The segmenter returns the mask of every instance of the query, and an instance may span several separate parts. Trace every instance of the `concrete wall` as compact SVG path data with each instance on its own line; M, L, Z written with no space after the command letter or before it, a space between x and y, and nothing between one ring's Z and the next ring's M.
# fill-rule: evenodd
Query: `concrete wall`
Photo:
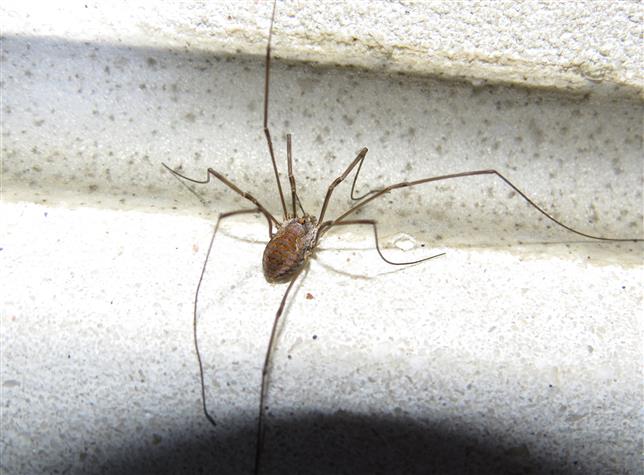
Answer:
M2 326L2 471L9 473L149 471L243 473L251 472L261 365L272 321L284 288L264 282L260 262L267 231L260 217L235 218L223 224L201 289L199 337L206 367L207 401L220 425L214 430L203 417L191 329L194 291L217 214L249 205L218 182L189 189L162 168L161 162L201 180L211 166L254 195L280 219L281 209L262 131L264 56L271 3L229 1L205 3L3 2L2 9ZM357 217L378 219L382 250L390 260L407 261L446 251L446 256L411 267L391 267L378 258L369 227L338 228L327 235L287 307L269 384L266 472L282 473L407 473L483 471L636 472L641 464L642 244L597 242L557 229L498 178L486 176L445 181L394 192L366 207ZM494 167L565 224L592 235L642 238L642 143L641 6L633 2L496 2L488 4L377 2L278 2L270 96L270 123L280 170L285 171L285 134L293 134L295 174L304 209L317 215L329 183L344 170L362 147L369 147L358 189L443 174ZM351 206L348 183L337 188L327 216L334 217Z

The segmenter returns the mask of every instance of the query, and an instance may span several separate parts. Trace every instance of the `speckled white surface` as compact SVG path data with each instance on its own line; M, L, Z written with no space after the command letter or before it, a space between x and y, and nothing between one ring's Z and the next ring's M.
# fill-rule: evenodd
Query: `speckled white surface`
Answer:
M241 199L221 186L200 187L206 207L161 167L162 161L200 179L209 165L221 171L277 213L279 204L261 126L263 63L249 59L223 59L206 55L105 45L66 43L46 38L10 38L4 40L3 138L5 197L16 200L116 207L177 208L186 213L208 216L240 206ZM578 228L622 236L638 235L642 222L641 103L606 99L570 97L497 87L483 87L416 79L388 79L370 74L306 68L287 68L277 63L272 71L271 120L276 152L282 168L285 164L285 133L292 132L296 174L305 208L311 212L319 209L328 184L349 164L361 147L369 147L359 190L403 180L483 168L497 168L546 208ZM511 242L570 238L564 232L549 236L539 214L523 205L507 186L491 177L474 177L396 192L373 206L385 233L404 231L439 245ZM330 208L330 217L349 206L347 185L338 189Z
M161 168L161 161L201 178L207 165L218 169L279 213L261 126L262 62L256 57L220 57L221 21L240 22L229 41L248 51L244 37L258 44L268 20L252 13L266 5L253 3L239 10L225 2L216 16L212 4L148 9L147 29L127 30L135 21L116 22L111 11L83 3L29 10L31 3L4 3L3 26L19 25L23 34L3 27L2 60L2 306L2 426L0 462L3 473L250 473L262 356L283 286L266 285L259 268L266 224L255 218L226 222L219 236L202 295L200 338L207 370L208 402L220 425L214 431L202 417L191 327L193 291L216 214L243 206L223 186L200 187L196 197ZM377 258L368 229L347 229L330 234L289 306L273 364L266 455L266 473L584 472L637 472L640 466L642 414L642 245L585 243L550 228L494 179L475 178L391 195L361 214L378 219L389 257L404 260L444 249L448 255L419 266L392 269ZM326 187L363 145L370 148L362 177L371 186L437 174L496 167L569 224L597 234L642 237L642 103L605 89L589 96L482 86L490 77L481 69L479 86L274 63L270 118L280 165L284 160L284 133L293 133L298 184L306 210L318 211ZM276 30L288 31L297 50L300 30L317 17L298 17L290 3L279 7ZM510 43L503 27L492 40L483 21L467 27L456 8L443 14L489 45ZM591 18L609 22L615 32L634 7L622 1L613 16L577 9L580 33ZM338 188L330 215L347 209L348 187ZM384 15L377 22L362 18L372 35L385 35ZM184 34L204 33L194 45L178 34L180 24L195 26ZM276 49L293 60L300 59L277 34ZM339 23L334 2L319 24ZM627 43L613 42L612 60L629 51ZM620 62L617 76L634 76L629 64ZM334 54L360 66L349 52L339 48ZM142 17L143 6L132 4L130 20ZM383 9L420 8L393 2Z

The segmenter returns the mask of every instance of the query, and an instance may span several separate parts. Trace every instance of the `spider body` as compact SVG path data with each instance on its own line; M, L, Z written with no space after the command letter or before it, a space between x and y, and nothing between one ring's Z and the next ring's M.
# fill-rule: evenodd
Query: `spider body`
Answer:
M263 273L268 283L285 283L290 281L302 268L312 253L317 240L318 230L315 217L306 215L303 217L293 218L284 222L278 229L276 233L267 244L263 256Z

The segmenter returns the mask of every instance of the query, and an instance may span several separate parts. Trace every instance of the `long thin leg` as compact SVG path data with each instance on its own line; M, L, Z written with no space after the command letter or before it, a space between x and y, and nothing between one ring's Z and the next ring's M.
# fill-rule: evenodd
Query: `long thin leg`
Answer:
M367 219L360 219L356 220L350 220L339 222L328 221L322 224L319 229L318 238L329 229L334 226L345 225L358 225L365 224L370 225L373 227L376 249L381 258L387 263L393 265L409 265L418 263L445 255L445 253L442 253L413 261L403 262L393 262L384 257L380 249L377 230L377 223L375 220Z
M224 176L212 168L207 168L207 178L204 180L198 180L187 177L173 170L164 163L161 164L173 174L185 180L198 184L206 184L210 182L211 176L213 176L237 193L254 204L262 213L279 227L280 222L251 194L240 189L233 183Z
M204 207L208 207L208 203L202 196L198 194L194 188L186 183L182 178L175 173L173 173L173 177L184 187L197 198L197 199Z
M269 98L270 56L272 35L276 6L276 0L274 0L269 32L266 54L265 67L264 103L264 109L263 128L266 139L279 193L282 206L284 219L287 219L287 209L281 184L275 158L271 136L268 126L268 106Z
M303 208L298 195L296 191L296 184L294 175L293 171L292 160L292 151L291 134L287 134L286 138L287 140L287 153L288 175L291 190L292 200L292 209L293 213L292 217L297 217L296 202L299 207L304 215L306 214Z
M369 149L365 148L361 149L357 156L340 176L334 180L328 188L319 217L317 221L319 223L321 223L325 214L330 198L334 190L348 175L358 163L362 163Z
M264 404L266 394L268 379L268 374L270 370L271 358L277 332L278 322L283 312L287 298L292 288L301 273L301 269L291 280L283 296L279 307L276 313L266 353L262 371L259 407L259 414L257 430L257 434L256 451L254 473L257 475L259 473L264 441L264 420L266 408Z
M378 192L380 190L371 190L367 192L361 196L358 197L354 196L355 186L356 186L356 182L360 173L364 160L362 160L359 164L354 177L350 193L350 198L355 201L361 200L362 199L371 194Z
M197 316L198 300L200 289L203 279L216 234L218 230L220 222L224 219L235 215L255 213L260 212L265 213L260 209L252 209L250 210L239 210L220 214L217 219L209 245L207 250L206 255L195 293L193 312L193 340L199 368L201 389L202 404L204 413L209 422L214 426L216 426L215 422L208 412L206 403L203 365L199 349L197 333L197 326L198 320ZM264 214L267 219L269 226L269 235L272 235L272 223L268 216Z
M644 239L636 238L611 238L592 235L581 232L563 223L552 216L535 203L523 192L508 179L496 170L490 169L486 169L445 175L416 180L409 182L402 182L388 186L379 190L371 190L368 194L373 193L372 195L357 204L333 221L333 224L337 224L349 215L353 213L371 201L395 189L404 188L431 182L464 177L482 175L495 175L502 180L516 192L529 204L551 221L572 233L588 238L607 241L617 241L621 242L632 241L641 241Z
M296 204L296 186L292 168L292 151L291 134L287 134L286 138L287 140L287 164L288 176L291 190L292 200L292 217L297 217Z

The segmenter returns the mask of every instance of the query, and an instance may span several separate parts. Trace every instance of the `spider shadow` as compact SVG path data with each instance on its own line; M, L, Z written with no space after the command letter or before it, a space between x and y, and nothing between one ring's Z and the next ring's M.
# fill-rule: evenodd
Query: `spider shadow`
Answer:
M405 271L411 267L414 267L418 265L427 265L427 262L417 262L397 266L393 266L381 260L383 266L387 266L390 270L382 270L372 274L361 274L344 270L342 270L336 266L322 260L320 257L319 253L330 252L337 252L353 250L349 248L318 248L312 257L318 265L330 272L356 280L363 280L367 281L390 274L394 274ZM367 252L371 251L376 252L375 249L363 249L359 248L355 250Z

